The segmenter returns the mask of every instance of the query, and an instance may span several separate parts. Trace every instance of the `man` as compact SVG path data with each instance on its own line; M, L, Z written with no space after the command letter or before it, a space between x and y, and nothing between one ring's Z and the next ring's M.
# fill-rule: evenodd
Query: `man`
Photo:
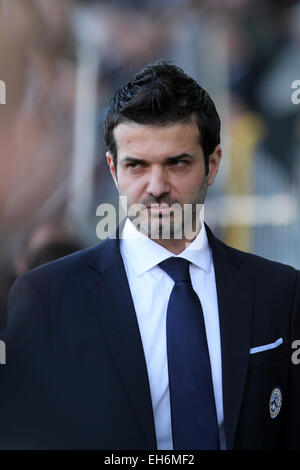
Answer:
M221 160L220 121L213 102L205 91L179 68L162 61L146 67L114 95L109 107L104 126L108 166L120 194L126 196L129 209L138 204L140 213L133 211L117 230L117 235L95 247L86 249L27 273L16 281L10 293L7 331L4 337L7 353L6 364L1 366L0 409L0 447L8 449L270 449L299 447L298 425L300 414L298 405L300 368L291 359L294 341L300 338L300 306L299 272L292 268L235 250L221 243L201 221L201 208L207 189L215 180Z

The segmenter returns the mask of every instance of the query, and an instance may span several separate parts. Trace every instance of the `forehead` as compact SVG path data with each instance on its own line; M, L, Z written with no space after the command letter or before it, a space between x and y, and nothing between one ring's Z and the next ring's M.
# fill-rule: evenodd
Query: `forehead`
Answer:
M118 158L121 159L127 156L145 158L150 155L169 156L180 153L194 153L201 150L200 135L198 127L193 121L188 123L178 123L166 125L145 125L133 123L120 123L114 130L114 136L117 148Z

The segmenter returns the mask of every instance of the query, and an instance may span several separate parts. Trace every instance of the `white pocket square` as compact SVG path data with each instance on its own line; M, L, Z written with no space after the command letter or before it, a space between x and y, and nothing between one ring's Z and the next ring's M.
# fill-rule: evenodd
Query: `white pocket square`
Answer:
M255 347L250 349L250 354L254 354L268 350L276 348L283 343L283 339L281 336L280 338L275 341L275 342L260 346Z

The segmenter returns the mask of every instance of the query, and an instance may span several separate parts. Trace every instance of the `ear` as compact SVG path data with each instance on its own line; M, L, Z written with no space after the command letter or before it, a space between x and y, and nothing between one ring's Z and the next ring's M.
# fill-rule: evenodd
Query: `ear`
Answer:
M208 185L212 185L214 182L216 178L219 169L220 163L222 156L222 150L220 146L221 145L217 145L214 150L212 154L209 157L209 164L208 181Z
M113 158L110 152L106 152L106 157L107 163L109 167L111 175L117 188L118 189L119 189L118 187L117 174L117 170L114 164Z

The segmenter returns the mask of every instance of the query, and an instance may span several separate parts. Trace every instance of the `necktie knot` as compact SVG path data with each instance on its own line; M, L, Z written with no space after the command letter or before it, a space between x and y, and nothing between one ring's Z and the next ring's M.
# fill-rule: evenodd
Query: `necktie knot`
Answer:
M190 263L189 261L183 258L177 257L171 257L158 264L172 279L173 279L175 283L180 282L186 281L190 281L189 265Z

